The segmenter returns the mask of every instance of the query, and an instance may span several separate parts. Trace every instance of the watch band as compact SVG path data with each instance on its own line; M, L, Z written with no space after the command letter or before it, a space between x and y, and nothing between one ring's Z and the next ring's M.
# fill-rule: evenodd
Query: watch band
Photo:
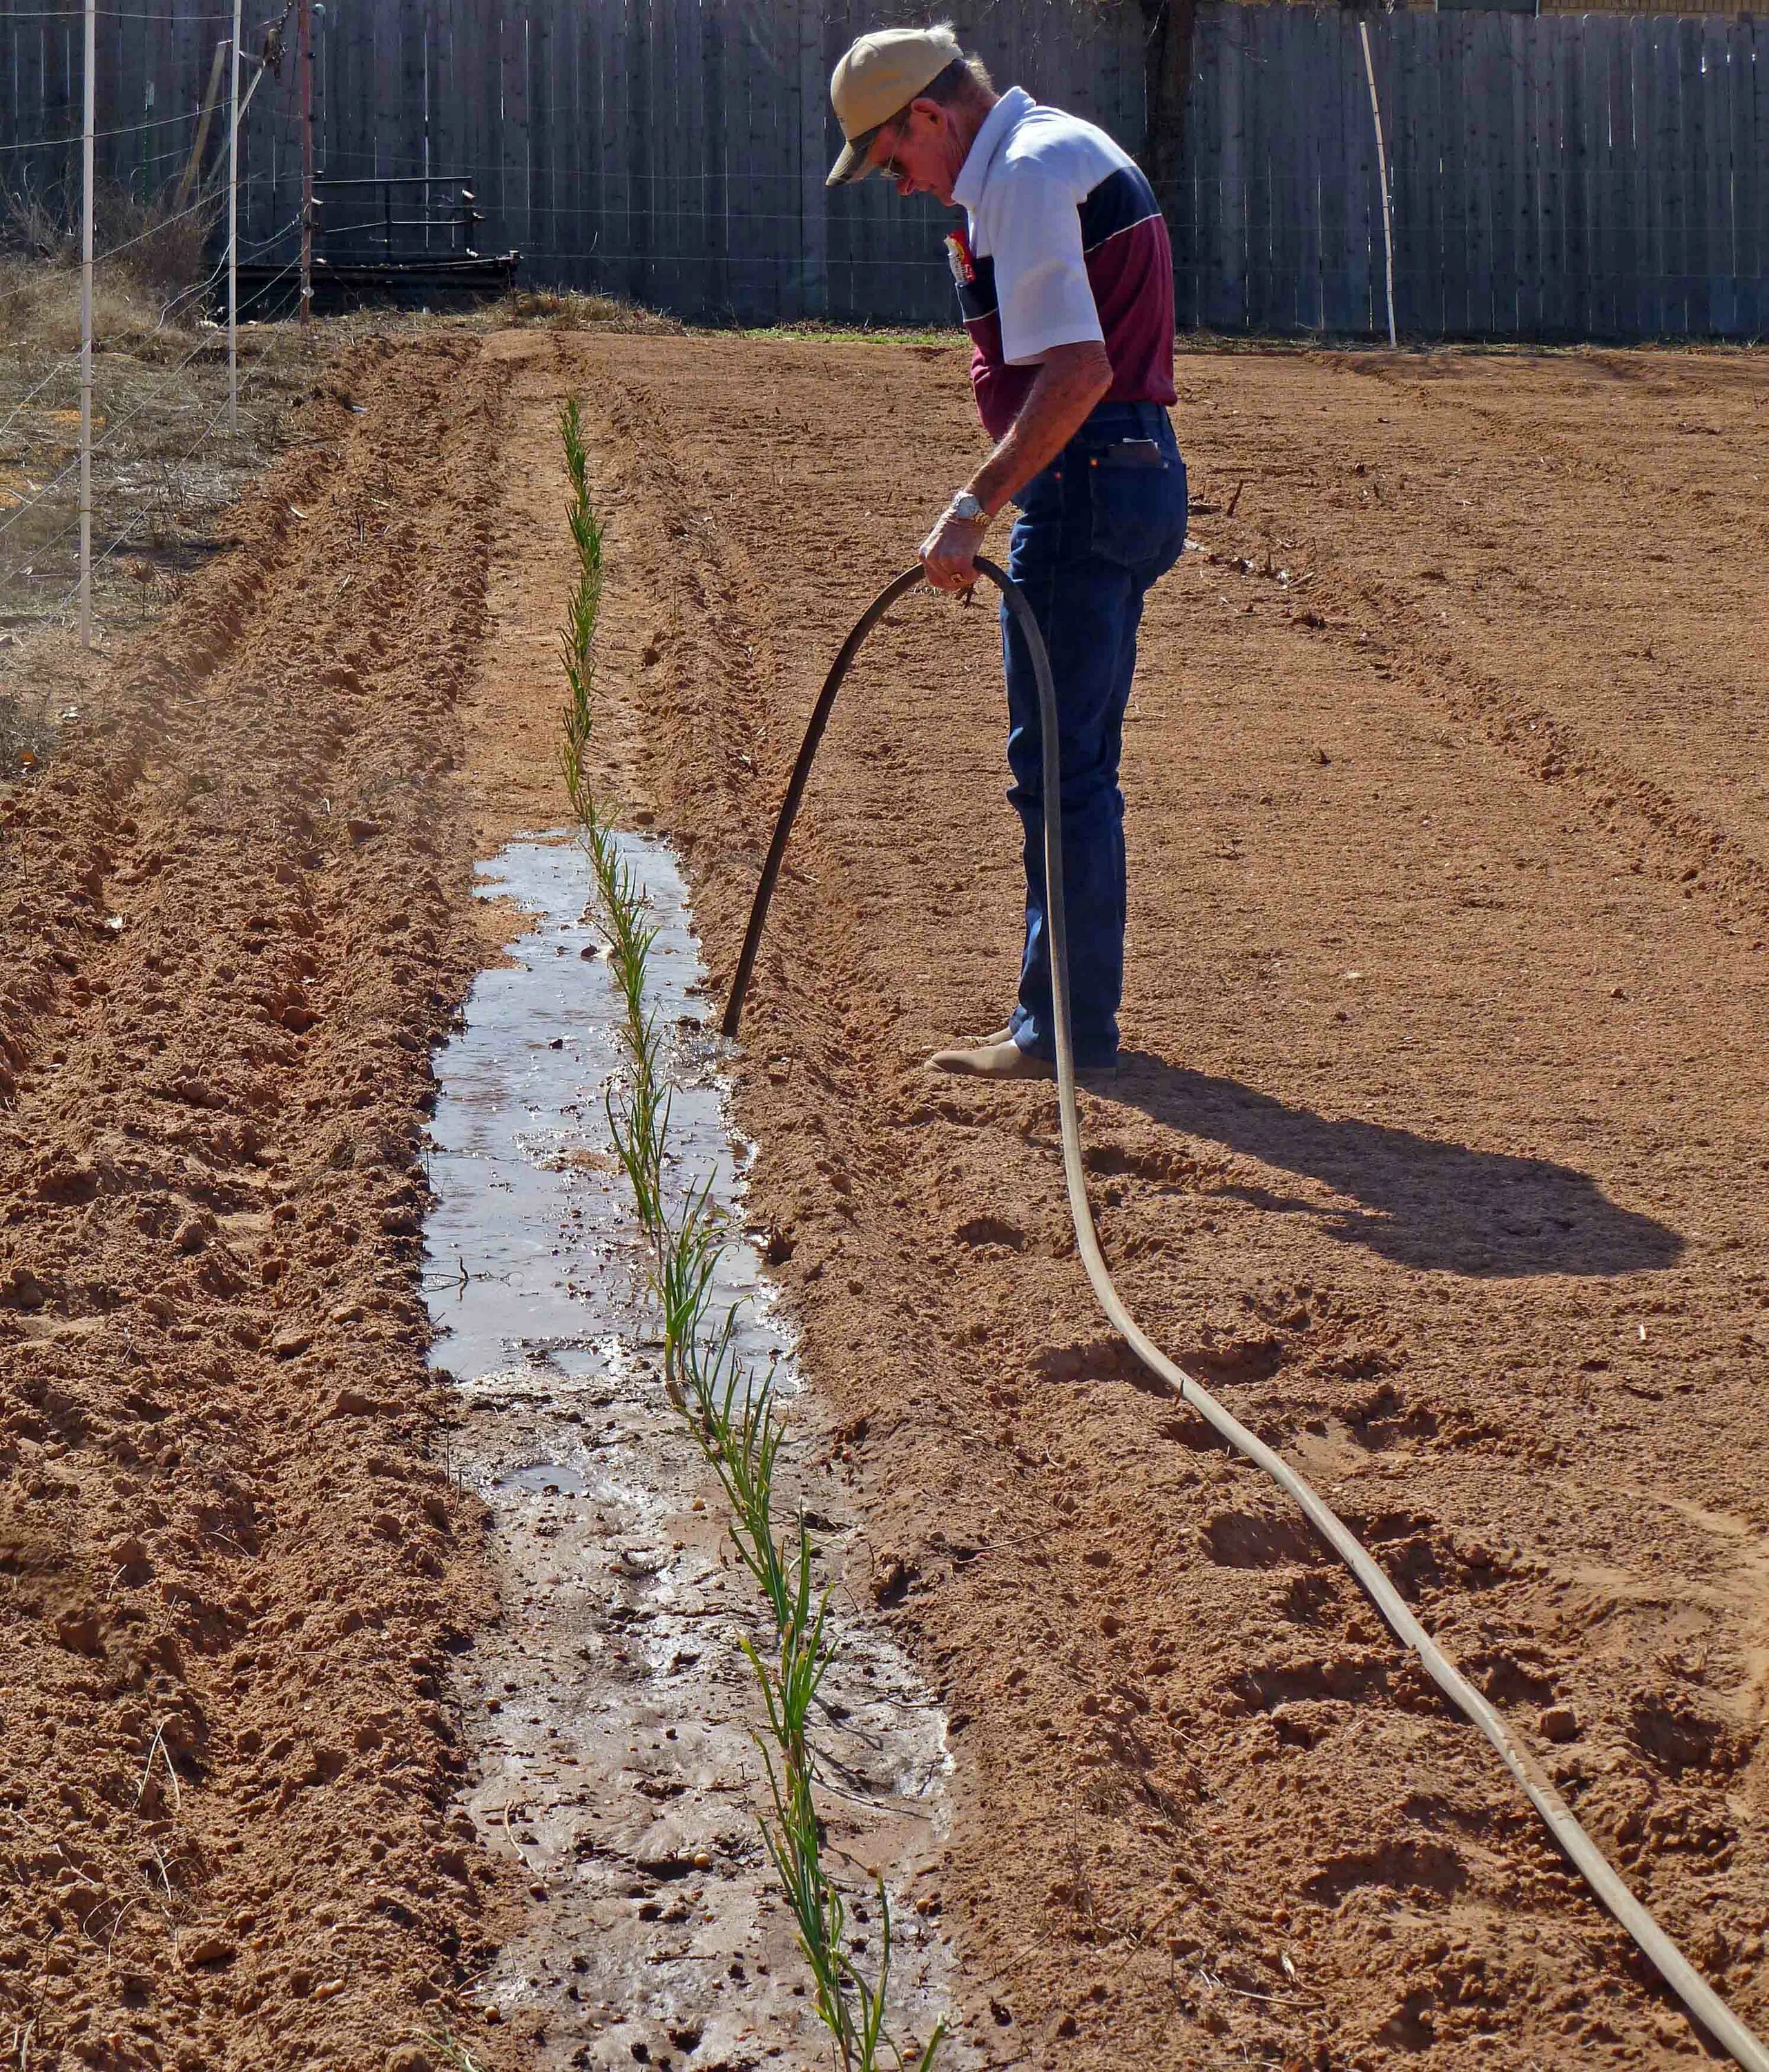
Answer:
M961 490L954 495L948 508L950 514L964 522L986 524L989 522L989 514L981 501L969 490Z

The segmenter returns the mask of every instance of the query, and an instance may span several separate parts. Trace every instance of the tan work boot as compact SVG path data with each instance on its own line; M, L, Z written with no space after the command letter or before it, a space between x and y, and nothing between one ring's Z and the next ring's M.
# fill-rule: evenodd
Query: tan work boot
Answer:
M1021 1049L1012 1038L991 1041L975 1048L940 1050L927 1059L928 1069L995 1080L1023 1079L1049 1079L1054 1077L1054 1066Z

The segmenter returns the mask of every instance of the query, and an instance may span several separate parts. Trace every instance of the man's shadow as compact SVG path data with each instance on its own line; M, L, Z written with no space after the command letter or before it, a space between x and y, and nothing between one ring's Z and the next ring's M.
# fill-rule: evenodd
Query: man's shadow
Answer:
M1480 1151L1389 1126L1325 1117L1266 1096L1237 1082L1173 1066L1150 1053L1126 1050L1111 1097L1174 1130L1221 1144L1272 1167L1313 1178L1343 1198L1328 1206L1256 1186L1229 1186L1221 1193L1274 1212L1305 1215L1327 1232L1408 1266L1493 1277L1558 1274L1604 1276L1665 1268L1682 1256L1685 1240L1660 1223L1612 1203L1589 1175L1544 1159Z

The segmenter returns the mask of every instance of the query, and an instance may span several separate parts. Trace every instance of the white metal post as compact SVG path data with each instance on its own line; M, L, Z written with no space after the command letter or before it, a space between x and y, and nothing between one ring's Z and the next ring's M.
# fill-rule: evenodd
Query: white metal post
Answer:
M1385 253L1385 273L1388 335L1391 349L1398 347L1394 306L1393 254L1391 208L1384 138L1367 21L1360 19L1359 27L1374 127L1381 204Z
M228 176L229 191L228 249L228 425L230 434L237 432L237 338L238 161L242 0L234 0L232 39Z
M95 87L96 0L85 0L84 11L82 257L80 456L79 618L82 646L92 646L92 483L91 465L92 433L96 95Z
M301 229L299 322L305 325L310 319L312 295L312 251L314 208L314 137L311 0L296 0L298 15L298 71L302 166L302 202Z
M823 0L801 0L798 25L798 71L799 127L801 267L795 283L802 314L815 319L827 316L829 303L829 209L825 175L827 76L823 53Z

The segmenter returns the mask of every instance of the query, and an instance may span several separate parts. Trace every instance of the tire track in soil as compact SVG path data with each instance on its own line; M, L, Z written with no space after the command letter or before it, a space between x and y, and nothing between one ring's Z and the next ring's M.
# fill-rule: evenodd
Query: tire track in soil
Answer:
M1769 867L1740 847L1738 836L1510 683L1483 672L1426 623L1426 613L1402 590L1347 566L1329 550L1315 548L1309 566L1318 583L1291 621L1391 668L1398 662L1410 685L1453 720L1479 727L1484 737L1543 783L1554 787L1619 847L1632 851L1632 870L1647 870L1693 897L1705 894L1731 931L1769 923ZM1240 565L1254 561L1262 543L1246 530L1228 542L1242 551L1216 555L1257 581L1263 570ZM1287 604L1287 589L1273 578L1271 602ZM1320 618L1323 607L1340 615L1329 622ZM1763 937L1753 935L1751 948L1763 948Z
M1136 869L1130 1067L1116 1096L1085 1104L1105 1245L1139 1314L1331 1490L1456 1655L1522 1726L1673 1932L1755 2021L1768 1858L1760 1780L1763 1427L1754 1400L1769 1244L1742 1178L1766 1153L1744 1089L1763 1036L1759 968L1663 877L1641 874L1493 744L1420 721L1418 697L1459 694L1439 654L1410 676L1264 610L1225 615L1191 564L1155 597L1126 758ZM991 1024L1011 987L1014 865L999 791L992 626L927 608L881 642L827 741L751 1010L741 1112L761 1145L753 1190L802 1322L806 1366L847 1414L841 1453L877 1552L876 1590L951 1709L960 1806L942 1893L966 1980L970 2034L1004 2062L1315 2064L1668 2062L1691 2051L1687 2029L1486 1760L1283 1508L1192 1421L1143 1397L1089 1312L1063 1217L1051 1097L930 1085L912 1063L934 1039ZM729 971L770 814L827 655L974 453L958 353L703 340L574 345L577 386L644 442L630 450L625 545L669 607L638 683L653 732L655 805L689 853L715 984ZM1191 362L1242 410L1282 414L1288 361ZM1214 408L1181 415L1182 444L1205 477L1228 479L1245 446ZM1581 513L1580 550L1616 563L1630 516L1615 503ZM1268 491L1273 523L1305 538L1315 489L1303 469ZM857 450L843 397L863 384L872 431ZM1508 623L1520 653L1540 634L1525 606Z
M1306 372L1339 376L1346 388L1373 388L1396 410L1393 418L1364 410L1365 451L1381 455L1391 478L1385 529L1369 511L1349 532L1327 533L1320 508L1344 479L1295 412L1283 425L1266 423L1217 462L1221 478L1259 480L1278 464L1307 483L1314 505L1285 512L1314 590L1267 592L1304 629L1406 672L1407 683L1453 719L1473 726L1580 809L1628 855L1631 870L1653 870L1758 938L1769 918L1769 861L1759 813L1730 825L1686 794L1692 774L1712 787L1701 751L1664 758L1662 775L1640 766L1657 745L1649 736L1627 741L1625 705L1587 722L1555 705L1556 672L1536 659L1571 648L1578 676L1618 689L1644 664L1660 674L1677 668L1673 651L1622 644L1623 621L1608 641L1581 643L1582 627L1558 625L1525 575L1531 639L1504 655L1505 672L1483 664L1484 628L1470 620L1484 554L1533 555L1538 574L1553 579L1570 560L1577 604L1580 582L1627 591L1626 569L1654 564L1658 592L1682 604L1642 627L1682 652L1692 672L1726 671L1741 689L1763 660L1760 549L1769 540L1748 468L1762 462L1769 383L1737 356L1580 355L1560 364L1525 356L1508 393L1480 360L1443 354L1422 368L1377 355L1323 356ZM1578 435L1587 397L1576 394L1563 422L1550 414L1557 372L1562 394L1617 382L1658 413L1632 430L1638 448ZM1272 545L1257 487L1240 521L1211 519L1208 532L1243 573L1272 581ZM1595 546L1554 530L1564 505L1586 495L1651 516L1638 542L1599 532ZM1715 738L1736 814L1759 732L1747 695ZM1678 442L1707 432L1730 438L1730 467L1696 467ZM1723 549L1741 594L1703 611L1713 586L1709 558ZM1398 563L1425 555L1439 563L1409 585ZM1672 403L1726 421L1714 426L1675 417ZM1521 535L1531 521L1550 528L1526 547ZM1361 459L1352 464L1358 479L1384 468ZM1460 622L1451 627L1446 600L1458 605Z
M437 1696L445 1656L489 1609L473 1513L428 1458L437 1415L415 1279L424 1178L415 1154L429 1058L472 968L469 835L450 791L459 704L479 639L499 405L474 340L445 338L355 349L335 364L310 413L319 443L286 458L241 512L238 542L118 668L106 716L6 808L0 882L19 960L3 1010L10 1100L0 1120L0 1571L6 1577L0 1667L6 1778L0 1792L0 2000L36 2062L209 2068L428 2062L400 2042L479 1966L496 1873L468 1860L445 1822L459 1762Z

